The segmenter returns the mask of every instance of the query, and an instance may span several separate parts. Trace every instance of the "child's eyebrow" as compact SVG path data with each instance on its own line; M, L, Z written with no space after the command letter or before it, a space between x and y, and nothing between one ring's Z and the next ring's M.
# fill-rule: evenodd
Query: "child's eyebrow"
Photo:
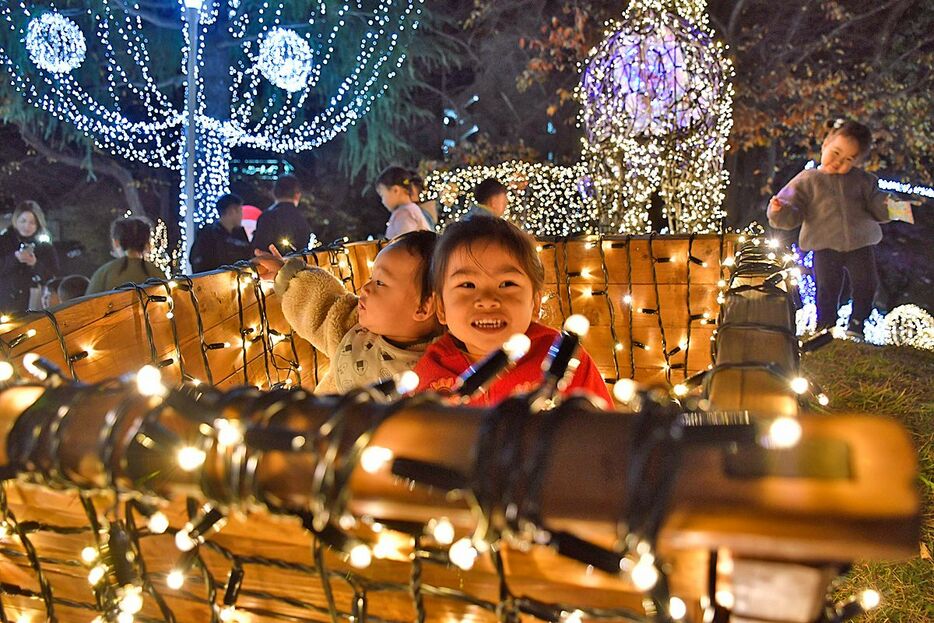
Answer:
M459 276L470 276L483 273L483 274L498 275L517 274L515 275L525 276L525 272L515 266L507 264L487 270L479 270L473 267L463 267L453 272L450 276L451 278Z

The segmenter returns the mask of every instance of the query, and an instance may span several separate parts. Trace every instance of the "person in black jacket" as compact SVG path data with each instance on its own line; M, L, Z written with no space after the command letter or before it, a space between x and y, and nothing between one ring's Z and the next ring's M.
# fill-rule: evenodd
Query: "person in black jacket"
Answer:
M302 194L298 179L292 175L283 175L278 178L273 188L275 203L264 211L258 219L252 242L254 248L267 253L271 244L275 244L279 251L284 254L303 250L308 244L311 232L309 224L297 206Z
M207 271L245 259L253 257L250 242L244 229L241 225L243 213L243 201L239 196L232 194L225 194L218 199L216 207L220 219L198 230L190 255L190 262L194 273Z
M0 307L0 311L7 313L24 312L29 305L30 289L39 286L59 272L59 263L57 255L50 241L43 212L36 202L27 200L19 204L14 212L11 226L0 235Z

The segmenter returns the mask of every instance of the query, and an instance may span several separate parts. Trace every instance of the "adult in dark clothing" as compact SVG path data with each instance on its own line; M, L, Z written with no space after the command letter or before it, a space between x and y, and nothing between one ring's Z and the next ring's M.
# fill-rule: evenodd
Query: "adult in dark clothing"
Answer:
M252 249L245 230L241 225L243 214L243 201L239 196L232 194L225 194L218 199L216 207L219 216L218 220L204 227L197 233L190 255L190 260L193 272L203 272L252 257Z
M59 270L58 256L50 242L43 211L34 201L24 201L18 205L14 212L11 226L0 235L0 311L5 313L24 312L29 305L30 289L40 285L55 275Z
M309 224L297 206L301 197L301 189L298 179L292 175L283 175L278 178L273 189L275 203L261 214L257 222L252 244L255 249L267 252L270 244L275 244L280 252L284 254L302 250L307 246L311 232Z

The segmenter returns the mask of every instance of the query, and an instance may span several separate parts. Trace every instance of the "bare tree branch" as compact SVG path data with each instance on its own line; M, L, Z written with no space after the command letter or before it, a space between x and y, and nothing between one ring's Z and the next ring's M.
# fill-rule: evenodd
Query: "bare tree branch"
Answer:
M133 176L127 169L114 162L98 160L94 164L93 170L112 178L120 184L130 212L135 215L145 215L140 196ZM77 168L87 169L88 162L86 158L52 149L39 137L21 126L19 130L22 140L48 161L58 163Z

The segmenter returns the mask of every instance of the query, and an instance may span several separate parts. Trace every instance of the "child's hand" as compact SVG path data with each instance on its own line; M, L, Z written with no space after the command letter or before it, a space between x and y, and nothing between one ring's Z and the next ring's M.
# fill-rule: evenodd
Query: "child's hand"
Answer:
M274 244L269 244L269 254L258 249L254 251L255 257L254 262L257 267L257 271L261 279L266 280L275 280L278 273L284 264L284 260Z
M777 212L781 211L784 205L778 197L772 197L769 202L769 206L768 208L770 212Z

